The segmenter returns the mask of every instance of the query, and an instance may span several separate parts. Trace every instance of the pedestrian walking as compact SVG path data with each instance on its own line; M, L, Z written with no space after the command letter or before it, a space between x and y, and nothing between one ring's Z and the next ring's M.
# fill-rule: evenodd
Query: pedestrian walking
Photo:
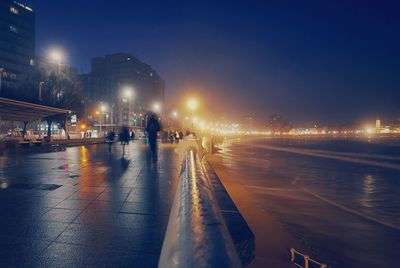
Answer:
M125 155L125 145L128 145L129 143L129 141L130 137L128 128L125 126L123 126L121 130L121 134L120 139L121 137L121 143L123 147L123 155Z
M157 135L161 128L160 124L155 114L152 114L149 119L147 123L146 131L147 131L150 148L152 156L153 162L157 162L158 160Z
M111 145L114 143L115 139L115 133L113 129L112 131L108 132L108 133L106 137L106 142L108 145L108 150L110 154L111 152Z

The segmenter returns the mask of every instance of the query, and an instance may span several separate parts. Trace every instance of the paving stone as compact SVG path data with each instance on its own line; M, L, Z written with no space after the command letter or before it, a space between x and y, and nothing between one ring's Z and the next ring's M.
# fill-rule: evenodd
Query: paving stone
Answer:
M46 185L56 184L62 186L54 190L36 189L0 189L0 267L156 267L161 250L172 204L171 196L175 195L177 181L176 158L172 147L160 147L160 162L157 167L146 161L146 147L139 143L129 144L126 156L122 158L121 147L116 144L110 155L106 145L97 145L82 147L71 147L59 152L12 156L4 162L3 173L12 183Z
M101 194L98 192L75 192L66 199L70 199L87 200L93 200L97 199L97 197Z
M53 208L48 211L43 215L42 215L41 219L45 221L50 221L59 222L70 223L74 221L82 211L80 210L76 210L57 208Z
M77 199L68 199L64 200L55 207L57 208L61 208L75 210L83 210L92 202L91 200Z

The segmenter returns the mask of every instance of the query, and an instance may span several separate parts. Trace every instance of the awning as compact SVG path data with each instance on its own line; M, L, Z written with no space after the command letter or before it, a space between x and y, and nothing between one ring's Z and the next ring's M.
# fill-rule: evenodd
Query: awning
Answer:
M48 116L60 114L65 114L69 112L68 110L41 105L20 101L4 98L0 97L0 120L9 121L32 122L43 118Z

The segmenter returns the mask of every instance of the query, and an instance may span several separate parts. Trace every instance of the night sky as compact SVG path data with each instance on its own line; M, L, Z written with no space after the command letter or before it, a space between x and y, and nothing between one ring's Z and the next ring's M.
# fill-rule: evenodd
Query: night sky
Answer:
M68 52L68 62L80 72L89 72L91 57L117 52L128 52L149 64L166 80L166 96L169 104L173 104L176 99L191 94L199 95L217 113L239 118L248 114L260 119L266 118L272 113L279 113L295 122L319 122L333 124L370 119L380 116L382 120L400 118L400 5L393 1L271 1L185 1L59 0L55 1L31 0L26 2L32 5L37 13L37 53L42 54L51 46L59 46Z

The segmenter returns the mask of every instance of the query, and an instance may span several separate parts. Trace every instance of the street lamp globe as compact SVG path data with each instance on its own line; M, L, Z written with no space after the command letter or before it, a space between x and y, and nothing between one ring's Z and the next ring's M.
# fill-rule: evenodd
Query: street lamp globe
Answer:
M61 62L61 60L63 56L63 52L59 49L51 49L49 53L49 57L53 60L59 62Z
M194 99L189 99L187 103L187 107L192 111L196 110L198 106L198 102Z
M129 98L134 95L134 91L132 87L131 86L127 86L123 88L123 95L128 98Z
M161 105L158 103L154 103L153 106L154 111L156 112L160 112L161 108Z

